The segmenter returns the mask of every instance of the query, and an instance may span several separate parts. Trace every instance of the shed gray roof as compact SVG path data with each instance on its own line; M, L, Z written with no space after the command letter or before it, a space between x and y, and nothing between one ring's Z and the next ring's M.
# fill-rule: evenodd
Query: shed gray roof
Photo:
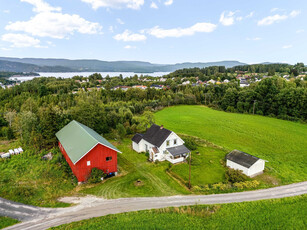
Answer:
M131 140L134 142L138 144L143 138L143 134L142 134L136 133L138 134L135 134Z
M171 133L173 132L169 130L155 124L153 124L146 132L143 136L143 139L155 146L160 147Z
M178 146L169 148L167 148L168 152L174 156L182 155L183 154L187 154L191 152L186 146L182 145Z
M256 157L241 151L237 150L233 150L233 151L228 154L227 153L226 159L234 162L247 168L249 168L261 158Z

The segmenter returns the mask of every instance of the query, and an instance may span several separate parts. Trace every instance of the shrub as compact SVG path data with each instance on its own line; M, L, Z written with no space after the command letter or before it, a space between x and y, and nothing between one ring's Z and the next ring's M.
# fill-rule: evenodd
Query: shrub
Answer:
M92 168L91 173L88 179L88 182L91 183L97 183L101 181L101 178L106 176L106 174L101 170L97 168Z
M242 171L229 168L228 169L225 174L225 176L227 180L228 181L232 183L242 182L248 180L248 178L244 173L243 175Z
M197 148L197 144L193 138L189 137L184 137L183 139L185 143L183 144L190 150L196 150Z
M255 188L259 186L260 182L256 180L252 180L254 181L250 181L238 182L234 183L233 186L240 190L241 189L247 188L245 189Z

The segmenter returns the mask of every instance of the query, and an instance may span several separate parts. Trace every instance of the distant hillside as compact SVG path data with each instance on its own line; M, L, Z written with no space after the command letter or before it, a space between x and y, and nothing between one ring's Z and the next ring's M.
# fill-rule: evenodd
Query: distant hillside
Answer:
M187 63L171 64L172 65L165 64L153 64L148 62L134 61L116 61L112 62L96 60L79 60L57 59L26 58L12 58L0 57L0 71L35 72L104 72L142 72L146 73L157 72L171 72L179 69L186 68L193 68L195 67L202 68L210 66L225 66L226 68L235 66L240 65L245 65L247 64L236 61L223 61L219 62L197 63Z
M27 64L18 62L6 61L0 60L0 71L17 72L69 72L74 71L70 68L61 66L39 66L31 64Z

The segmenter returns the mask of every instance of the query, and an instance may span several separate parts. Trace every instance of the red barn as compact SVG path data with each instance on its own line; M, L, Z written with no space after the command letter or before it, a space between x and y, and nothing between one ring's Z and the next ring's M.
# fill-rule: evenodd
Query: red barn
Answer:
M117 152L121 152L120 151L100 135L93 130L86 126L78 122L73 120L56 134L59 141L59 145L60 149L69 165L72 171L77 178L79 182L86 181L90 173L92 168L97 168L103 170L107 174L117 174Z

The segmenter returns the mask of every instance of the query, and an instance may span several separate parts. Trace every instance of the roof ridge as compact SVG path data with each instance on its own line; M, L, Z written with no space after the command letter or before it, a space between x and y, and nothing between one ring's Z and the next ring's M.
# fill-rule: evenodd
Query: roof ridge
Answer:
M101 144L99 140L98 140L90 134L89 134L85 128L83 127L84 125L75 120L72 121L75 122L88 134L86 135L88 135L93 139L99 143ZM92 129L90 127L87 128ZM94 131L93 128L92 130Z

